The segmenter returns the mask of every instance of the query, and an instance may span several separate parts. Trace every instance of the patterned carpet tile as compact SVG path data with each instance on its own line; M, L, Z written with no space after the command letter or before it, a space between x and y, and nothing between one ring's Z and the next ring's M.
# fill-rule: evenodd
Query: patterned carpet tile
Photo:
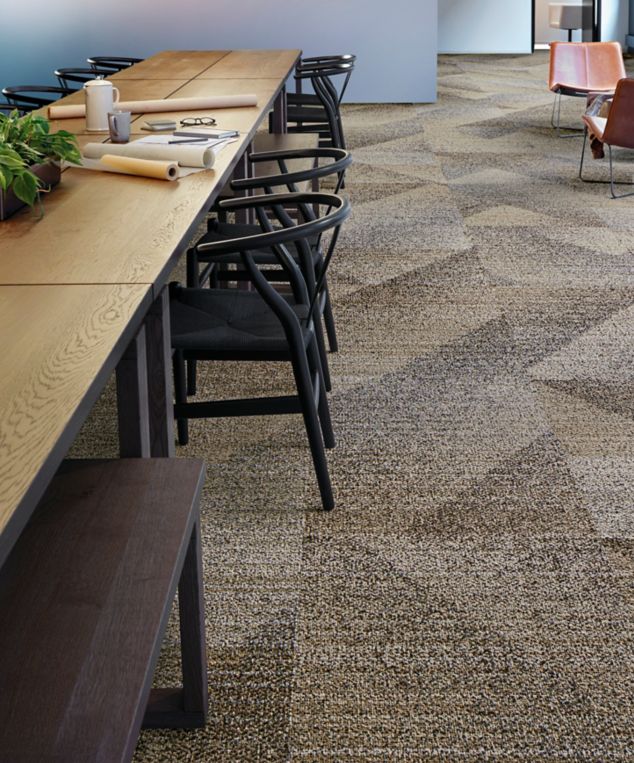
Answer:
M343 108L347 139L356 160L345 182L354 212L343 232L330 276L341 350L330 358L333 386L330 401L338 447L327 453L338 507L330 514L322 513L302 420L297 416L190 422L190 444L178 454L205 457L208 466L201 510L211 719L203 731L143 732L134 761L217 763L312 761L319 763L409 761L629 761L634 759L634 359L633 200L611 201L604 184L583 185L577 177L581 140L557 140L550 127L552 96L547 89L548 55L439 57L439 103L428 105L356 105ZM293 391L292 374L281 364L200 364L198 400ZM73 447L74 455L117 455L115 394L110 384ZM178 619L173 612L157 670L156 683L179 682ZM584 101L568 98L561 110L566 124L578 125ZM605 162L593 162L587 172L605 174ZM620 154L619 173L632 172Z

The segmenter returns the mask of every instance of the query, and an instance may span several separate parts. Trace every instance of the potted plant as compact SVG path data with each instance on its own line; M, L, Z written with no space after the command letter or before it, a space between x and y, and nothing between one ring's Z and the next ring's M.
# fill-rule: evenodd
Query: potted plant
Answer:
M8 114L0 113L0 220L4 220L24 205L32 206L39 198L40 190L48 190L60 181L61 174L61 161L79 164L81 159L76 137L67 131L50 132L50 125L46 118L31 114L21 117L16 110Z

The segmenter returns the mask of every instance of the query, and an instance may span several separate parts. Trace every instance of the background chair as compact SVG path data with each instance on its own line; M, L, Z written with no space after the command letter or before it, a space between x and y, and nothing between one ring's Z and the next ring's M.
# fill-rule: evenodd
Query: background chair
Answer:
M2 93L11 106L16 107L23 112L31 111L47 105L72 92L69 88L43 85L23 85L19 86L10 86L3 88Z
M336 56L326 56L303 59L295 69L296 93L287 93L287 123L289 132L300 133L318 133L320 138L319 146L332 146L345 149L345 140L340 105L354 68L356 57L350 54ZM313 92L302 92L302 83L310 84ZM272 115L269 122L272 129Z
M272 194L276 191L298 192L301 186L310 183L313 188L320 179L331 176L336 176L335 194L339 192L346 170L352 161L351 155L342 149L326 148L253 153L249 156L250 163L277 162L280 174L235 180L231 184L233 190L249 194L258 193ZM221 222L212 218L209 223L209 229L187 253L187 286L200 287L208 281L215 288L223 282L249 280L249 274L239 267L242 258L237 251L220 257L216 255L211 259L200 250L199 244L257 234L259 226ZM327 281L322 275L325 259L321 244L322 238L320 233L309 240L313 269L305 279L312 298L319 283L318 306L320 319L317 326L317 340L324 373L326 389L330 391L331 383L321 321L323 319L331 352L336 352L338 348L335 324ZM277 259L273 251L253 251L254 260L260 266L277 266ZM268 281L278 283L288 282L288 274L278 266L263 271ZM287 163L299 159L310 159L314 166L305 170L289 172ZM195 394L195 362L188 364L188 394ZM309 208L302 210L306 220L315 219L315 212Z
M99 77L106 77L113 74L113 70L96 68L63 68L57 69L54 73L58 80L61 87L70 90L78 90L87 82Z
M95 68L103 69L107 69L112 72L120 71L144 60L141 58L116 56L94 56L87 58L87 63L88 63Z
M346 89L356 61L356 56L351 54L341 54L302 58L296 69L296 73L300 73L315 67L331 68L343 65L347 66L347 75L342 85L337 98L338 104L341 104ZM287 105L292 106L311 105L320 107L321 103L315 94L307 93L303 93L302 78L296 79L296 92L287 93Z
M302 412L324 509L329 510L335 506L324 448L335 444L316 339L316 300L307 289L306 278L312 271L312 258L308 241L326 231L332 231L333 249L341 225L349 214L349 201L333 194L311 193L307 194L276 194L242 198L221 202L228 211L251 210L257 215L260 233L237 239L200 244L198 250L210 257L239 252L256 291L233 289L194 289L173 285L171 291L171 318L176 400L175 409L179 440L183 444L188 441L187 419L250 415L274 415ZM274 361L291 362L298 394L236 400L187 402L185 364L187 360ZM273 251L280 267L287 271L292 294L282 296L268 280L255 260L252 252L261 250ZM304 214L306 209L319 210L312 219L306 221ZM289 222L289 211L292 207L301 222ZM332 250L326 256L323 272L324 277ZM291 250L299 251L302 255L297 259Z
M584 182L594 182L609 183L612 199L634 195L634 191L616 195L615 186L612 151L612 146L634 149L634 79L623 78L617 85L612 104L607 119L596 116L584 115L583 119L585 124L584 137L579 170L579 178ZM608 146L609 166L610 176L608 181L583 178L583 167L588 131L592 132L596 138ZM622 184L633 185L632 181Z
M621 47L618 42L575 43L553 42L550 49L549 89L556 94L550 123L556 131L558 137L573 137L561 134L561 96L581 97L586 98L590 92L605 93L613 93L619 80L626 76ZM576 135L582 132L573 128L562 128L573 131Z

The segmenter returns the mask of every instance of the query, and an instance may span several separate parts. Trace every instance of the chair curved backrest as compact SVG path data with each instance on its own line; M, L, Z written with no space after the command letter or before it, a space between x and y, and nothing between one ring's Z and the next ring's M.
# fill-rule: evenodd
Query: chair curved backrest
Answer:
M55 70L54 74L57 77L61 87L73 90L80 89L81 85L98 77L106 77L113 74L113 70L104 69L100 69L96 67L90 68L86 67L84 68L60 68ZM76 82L79 86L75 86Z
M299 194L298 184L323 178L328 176L337 175L337 181L334 194L338 194L343 184L346 170L352 162L352 155L343 149L331 148L313 148L266 152L251 154L249 158L253 162L277 160L280 171L279 175L250 178L233 181L231 185L234 190L261 190L272 196L277 189L283 189L290 193ZM320 289L324 279L322 275L317 284L312 262L311 251L312 247L321 250L321 234L316 234L308 246L304 240L298 250L298 255L304 266L304 276L311 294ZM333 160L323 164L318 164L308 169L292 172L287 171L286 161L300 158L317 159L328 159ZM315 209L297 202L303 220L307 222L318 218ZM290 227L295 224L288 210L279 207L277 211L278 220L283 226ZM332 245L323 262L324 270L328 267L328 263L334 249Z
M549 88L555 92L569 90L582 93L591 91L606 92L613 92L619 80L626 76L621 45L617 42L575 43L553 42L550 47Z
M300 61L300 66L306 66L310 64L319 64L327 62L335 64L344 63L350 63L354 64L356 60L356 55L352 54L332 54L330 55L325 55L309 57L303 57Z
M287 332L296 330L295 323L297 318L288 302L266 278L253 258L253 252L265 249L274 252L280 266L286 271L296 301L309 307L307 315L315 317L316 301L335 247L341 225L351 212L348 199L335 194L319 193L289 193L237 198L220 202L219 207L226 211L252 210L255 214L262 232L254 235L201 243L195 248L208 259L228 254L239 253L252 281L264 300L276 315ZM332 232L317 287L309 289L309 280L315 276L311 263L309 241L329 230ZM298 263L289 250L290 246L305 254ZM302 222L290 223L289 210L294 210ZM319 213L313 213L313 219L305 219L305 209L319 209Z
M234 180L231 184L232 190L255 190L260 189L272 194L274 189L283 187L287 192L298 192L298 184L312 181L336 174L338 178L335 193L338 193L343 181L345 172L352 162L352 155L344 149L325 147L323 148L305 148L252 153L249 157L249 161L255 163L276 161L280 170L279 174ZM307 169L289 172L287 162L300 159L331 160L326 163L319 163Z
M0 103L0 112L2 113L9 114L16 111L20 114L23 114L23 110L10 103Z
M104 68L113 71L120 71L144 60L141 58L122 56L94 56L87 58L87 63L88 63L95 68Z
M612 103L610 108L602 138L603 142L611 145L634 149L634 132L632 128L634 121L634 78L623 78L618 82Z
M2 93L8 102L23 111L31 111L47 105L72 92L67 88L43 85L22 85L20 86L10 86L3 88Z
M304 69L298 69L295 73L295 79L299 81L304 80L309 80L316 95L323 107L327 122L330 141L334 147L346 149L340 110L340 100L354 68L354 64L342 64L334 65L327 63ZM334 78L341 76L345 77L342 89L338 93Z
M355 66L356 56L349 54L322 56L302 59L295 69L295 79L301 82L302 79L311 78L311 74L315 76L320 76L328 81L331 93L338 108L341 103ZM332 78L345 73L345 77L338 92Z

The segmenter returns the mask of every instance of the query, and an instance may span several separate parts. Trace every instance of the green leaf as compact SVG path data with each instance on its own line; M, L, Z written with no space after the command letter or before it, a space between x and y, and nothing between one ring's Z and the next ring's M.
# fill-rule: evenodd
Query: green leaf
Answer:
M12 185L12 189L16 196L30 206L32 206L37 198L38 180L32 173L27 171L20 175L15 177Z
M0 165L0 188L6 191L11 184L14 178L14 174L8 168L4 168Z
M24 162L22 158L16 152L9 150L4 151L0 152L0 165L19 170L24 168Z
M21 117L16 110L8 114L0 114L0 187L13 190L18 198L32 205L37 197L37 192L40 182L30 170L30 166L52 160L80 164L81 156L76 136L64 129L51 134L49 121L43 117L31 114Z

